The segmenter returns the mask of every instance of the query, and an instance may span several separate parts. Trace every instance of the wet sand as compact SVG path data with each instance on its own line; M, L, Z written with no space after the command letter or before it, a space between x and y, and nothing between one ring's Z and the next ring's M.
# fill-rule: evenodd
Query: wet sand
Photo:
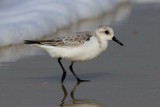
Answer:
M109 46L106 52L93 61L80 63L75 63L74 68L79 77L83 79L88 79L92 82L81 83L76 88L76 82L73 76L69 71L68 67L70 63L65 61L63 63L68 72L66 79L64 83L64 86L60 84L60 80L62 72L58 64L56 59L52 59L47 53L39 49L35 52L40 52L36 55L32 56L27 56L23 57L18 60L8 61L1 61L0 68L0 107L51 107L60 105L71 104L67 106L77 107L78 103L81 107L85 106L92 107L100 107L103 105L109 107L158 107L160 104L160 77L159 79L160 71L160 62L159 58L160 52L160 41L159 37L160 31L160 25L159 21L160 17L159 13L160 9L160 4L137 4L132 6L132 10L128 18L127 18L121 23L114 22L110 25L115 29L115 36L126 45L122 47L115 43L111 41L109 42ZM25 54L31 54L30 51L25 50ZM0 52L2 57L6 52ZM71 95L70 97L70 92L75 92ZM66 90L68 94L67 97ZM33 50L37 48L33 48Z

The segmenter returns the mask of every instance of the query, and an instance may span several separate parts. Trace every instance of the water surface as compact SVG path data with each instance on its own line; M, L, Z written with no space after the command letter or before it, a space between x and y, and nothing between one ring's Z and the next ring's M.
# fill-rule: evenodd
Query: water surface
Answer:
M12 47L7 47L1 48L0 53L0 95L0 106L3 107L53 107L64 106L68 104L68 106L76 107L80 103L82 107L87 105L89 107L99 107L103 106L112 107L158 107L160 104L159 100L160 98L160 79L159 77L160 73L159 58L160 38L159 40L160 29L159 31L160 26L159 22L160 16L159 12L160 10L160 4L137 4L133 5L129 16L119 22L115 20L111 23L106 22L115 29L115 36L126 45L123 47L111 41L109 42L109 46L106 52L105 52L95 60L88 62L75 63L74 68L79 77L83 79L88 79L92 81L90 82L82 83L77 85L75 79L69 71L68 67L70 62L63 61L63 63L68 72L66 79L64 84L60 84L60 80L62 73L61 69L58 64L56 59L52 59L47 53L40 49L34 47L30 47L25 45L19 45ZM85 24L80 23L74 27L72 27L68 30L64 30L64 32L77 31L87 29L92 30L99 24L105 23L104 17L95 23L91 24L83 23ZM106 18L110 16L110 20L113 20L113 15L107 15ZM83 26L86 24L86 27Z

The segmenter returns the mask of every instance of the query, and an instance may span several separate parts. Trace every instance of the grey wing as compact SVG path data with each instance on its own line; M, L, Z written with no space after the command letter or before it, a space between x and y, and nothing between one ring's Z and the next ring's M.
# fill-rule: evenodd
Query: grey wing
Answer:
M67 46L71 47L78 46L83 44L87 41L90 40L90 39L93 35L95 33L87 31L85 32L80 32L76 33L68 34L64 37L62 37L50 40L39 41L40 43L44 45L55 46Z

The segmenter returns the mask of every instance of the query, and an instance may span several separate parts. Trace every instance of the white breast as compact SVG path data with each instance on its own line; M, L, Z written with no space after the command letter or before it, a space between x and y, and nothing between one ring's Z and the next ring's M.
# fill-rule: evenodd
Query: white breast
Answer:
M59 47L40 45L35 45L37 46L44 49L49 53L51 57L59 58L60 57L64 59L64 60L75 61L87 61L95 58L96 57L105 50L106 50L108 42L107 41L105 42L102 41L101 47L98 41L97 42L97 38L93 37L91 39L84 44L80 46L76 47Z

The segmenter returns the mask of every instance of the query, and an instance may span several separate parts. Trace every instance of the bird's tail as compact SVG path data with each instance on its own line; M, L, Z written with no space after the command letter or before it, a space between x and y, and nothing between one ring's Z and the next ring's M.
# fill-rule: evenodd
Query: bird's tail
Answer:
M24 44L41 44L40 41L28 40L24 40Z

